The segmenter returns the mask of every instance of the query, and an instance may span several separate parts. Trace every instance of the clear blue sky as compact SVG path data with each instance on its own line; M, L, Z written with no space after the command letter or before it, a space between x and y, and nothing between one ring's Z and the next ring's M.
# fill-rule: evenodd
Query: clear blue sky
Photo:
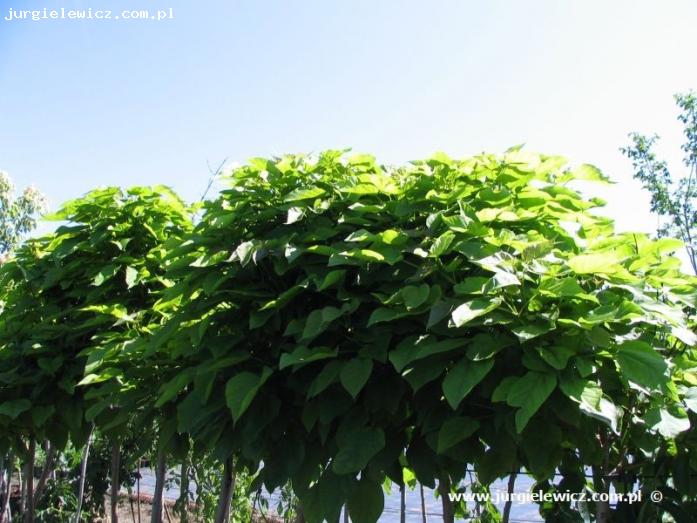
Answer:
M629 131L658 132L664 137L664 151L671 160L680 161L680 135L672 94L697 87L697 3L693 0L650 1L316 0L221 0L205 1L155 0L85 1L55 0L0 0L0 168L9 172L19 187L33 183L49 196L53 207L98 185L168 183L188 199L199 198L209 178L207 164L216 165L225 158L240 162L252 156L350 146L389 162L402 162L443 150L454 156L501 150L524 141L532 149L597 164L620 184L603 193L620 228L650 230L656 222L647 215L647 198L632 180L629 166L618 151ZM45 7L125 9L173 9L174 21L5 21L9 9L36 9Z

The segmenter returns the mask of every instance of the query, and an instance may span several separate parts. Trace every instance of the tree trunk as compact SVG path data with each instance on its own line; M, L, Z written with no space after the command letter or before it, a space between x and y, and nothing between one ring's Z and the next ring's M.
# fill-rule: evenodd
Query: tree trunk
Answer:
M0 456L0 494L5 492L5 487L5 455L1 455L3 456Z
M592 466L594 488L597 494L607 494L608 492L607 484L603 477L603 468L598 466ZM596 523L606 523L609 521L610 511L609 501L596 501Z
M151 523L162 523L164 510L163 505L163 492L166 473L166 462L164 449L160 449L157 456L156 473L156 481L153 499Z
M451 485L449 475L443 472L438 485L438 489L441 497L443 516L443 523L454 523L454 514L452 502L449 496L451 489Z
M348 506L346 503L344 506L343 521L343 523L350 523L349 515L348 510Z
M505 503L504 508L503 514L502 523L509 523L510 516L510 512L512 507L512 495L514 491L517 473L514 473L509 476L507 492L508 492L508 497Z
M406 523L406 486L403 481L400 487L400 523Z
M20 464L18 472L18 481L20 485L20 492L19 509L22 513L26 504L26 465L23 465L20 458Z
M141 523L141 509L140 488L141 468L142 458L139 458L138 461L137 475L136 479L137 497L138 523Z
M81 518L81 511L84 495L86 476L86 472L89 452L92 442L94 429L94 425L92 425L88 438L83 451L80 468L80 473L78 493L77 503L78 502L74 523L79 523Z
M34 507L36 507L40 501L47 481L54 469L57 456L54 446L47 442L47 448L45 464L35 490L34 499Z
M112 445L111 468L110 478L111 484L111 523L118 523L118 499L120 483L119 473L120 465L120 445L118 441L114 441Z
M180 523L189 523L188 511L189 497L189 458L187 454L182 463L180 475L180 496L178 502Z
M422 523L427 523L427 518L425 504L425 500L423 484L419 483L420 493L421 509L422 519Z
M228 523L230 514L230 509L234 488L234 468L233 457L231 456L225 461L220 495L214 523Z
M9 513L9 503L11 491L11 480L14 467L14 456L12 452L10 452L7 460L6 469L5 468L0 472L4 475L7 469L7 476L4 485L3 495L4 495L2 507L0 513L0 523L5 523L5 517L8 516L8 522L12 519Z
M132 522L135 523L136 523L135 512L134 506L133 497L130 491L129 492L129 502L132 518Z
M31 439L29 446L29 456L27 464L26 477L27 484L26 493L26 504L24 510L24 523L33 523L34 519L34 475L35 459L36 443L34 439Z

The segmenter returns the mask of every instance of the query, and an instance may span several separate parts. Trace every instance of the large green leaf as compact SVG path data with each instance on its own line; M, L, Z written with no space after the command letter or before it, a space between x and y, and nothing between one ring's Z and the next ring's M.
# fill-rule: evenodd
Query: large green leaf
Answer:
M479 333L472 338L467 350L467 357L475 361L491 358L501 350L513 344L513 339L507 336L499 334L493 335L486 333Z
M272 374L271 369L265 367L260 374L245 371L233 376L227 383L225 389L225 394L227 405L230 409L234 421L238 420L248 408L256 395L259 389Z
M343 362L339 361L334 361L327 363L310 385L308 390L307 397L311 398L319 394L337 380L343 367Z
M26 399L18 399L4 402L0 404L0 414L14 419L24 412L31 408L31 402Z
M578 180L600 182L608 183L610 180L602 171L595 166L590 164L583 164L578 167L569 173L569 176L573 179Z
M401 292L403 297L405 306L409 309L413 309L420 306L428 299L430 292L430 287L426 283L419 286L409 285L403 288Z
M562 392L575 402L579 404L581 410L588 415L602 421L608 425L613 431L617 433L621 416L621 411L615 404L603 395L603 391L598 384L590 380L578 378L571 378L565 377L560 380L559 385Z
M611 274L617 271L618 258L614 252L607 251L602 253L583 254L572 257L568 262L569 267L577 274Z
M314 361L336 357L337 353L337 349L323 346L313 347L300 346L290 353L283 353L280 358L279 365L279 369L281 370L292 366L303 365Z
M128 289L132 288L137 282L139 274L138 275L138 270L133 267L129 266L125 270L125 279Z
M542 321L537 321L535 322L531 322L520 325L513 328L511 330L518 338L522 342L528 341L547 333L555 329L555 325L553 323Z
M385 307L381 307L374 310L368 320L367 325L369 327L378 323L387 322L405 317L411 314L406 311L397 309L393 309Z
M644 417L649 428L656 431L666 438L671 439L675 438L680 434L690 429L690 421L686 413L680 409L675 408L669 409L665 408L653 407L647 411Z
M494 360L490 359L479 361L471 361L467 358L463 358L450 370L443 381L442 389L446 399L449 404L454 410L457 409L461 402L484 377L490 372L494 365Z
M549 278L541 282L539 288L539 292L545 295L557 297L574 298L586 301L598 302L597 298L591 295L586 293L575 278Z
M544 403L555 388L557 383L557 379L553 374L531 371L512 383L508 392L506 402L513 407L520 407L516 414L515 420L517 432L521 433L530 419L539 409Z
M349 515L352 521L356 523L376 523L384 511L384 495L381 484L378 482L372 481L363 476L357 483L353 489L348 499L347 506Z
M309 340L319 335L335 320L340 317L342 313L340 309L330 306L320 309L312 311L307 318L302 334L302 339Z
M156 407L160 407L172 399L188 385L194 378L196 372L196 368L189 368L179 373L169 381L160 387L160 396L155 404Z
M639 340L631 340L623 343L617 346L616 360L623 376L630 381L653 390L658 389L667 382L666 372L668 367L665 359L647 343Z
M317 290L322 291L329 288L339 282L343 280L346 274L346 270L340 269L334 270L328 272L321 281L317 283Z
M554 368L559 370L564 369L567 365L569 358L574 355L575 352L573 348L561 345L555 345L553 346L539 346L538 351L543 360Z
M371 458L384 448L385 444L385 438L384 433L381 429L373 428L359 428L347 436L342 446L340 446L333 463L333 470L338 474L342 474L357 473L366 467Z
M390 351L389 359L399 373L410 364L422 359L442 353L452 351L465 346L471 341L467 338L447 338L439 341L435 336L430 335L426 336L412 337L407 338L400 342L394 350Z
M466 302L460 305L453 310L451 315L453 323L456 327L460 327L479 317L489 313L500 305L502 300L498 298L476 298L469 302Z
M355 398L364 386L370 376L373 367L373 363L371 359L356 358L347 362L341 371L340 376L340 380L344 388Z
M447 231L435 239L430 249L430 255L434 257L439 257L448 252L449 248L452 243L455 236L452 231Z
M312 199L316 198L325 194L325 191L321 188L316 187L312 188L303 189L297 189L291 192L285 197L284 202L293 202L305 200Z
M438 438L437 449L438 453L442 453L462 441L466 439L476 431L480 426L479 422L471 418L465 417L457 416L448 419L442 426L438 434Z

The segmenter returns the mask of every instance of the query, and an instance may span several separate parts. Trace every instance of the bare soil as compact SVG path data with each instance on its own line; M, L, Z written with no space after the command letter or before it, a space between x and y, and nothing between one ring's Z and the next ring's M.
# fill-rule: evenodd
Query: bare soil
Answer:
M139 510L136 496L131 496L130 499L126 496L120 497L117 515L120 523L150 523L150 519L152 514L152 497L141 494L140 511L140 520L138 516ZM163 520L166 523L180 523L180 519L173 509L174 502L166 501L164 505L165 508ZM258 514L254 513L253 523L283 523L282 519L272 514L266 514L263 518ZM195 508L192 504L188 517L190 523L206 523L205 519L196 513ZM94 519L91 523L111 523L110 517ZM105 504L107 514L110 514L110 502L107 497Z
M150 519L152 514L152 500L150 497L141 495L140 509L135 495L129 499L125 496L120 497L117 514L119 519L119 523L150 523ZM174 511L172 502L165 502L164 507L165 507L163 521L167 523L180 523L180 518ZM189 523L205 523L204 519L196 515L195 511L192 506L189 516ZM94 519L92 523L111 523L109 516L105 518ZM110 502L107 498L105 505L107 514L111 514ZM139 509L140 511L140 520L139 517Z

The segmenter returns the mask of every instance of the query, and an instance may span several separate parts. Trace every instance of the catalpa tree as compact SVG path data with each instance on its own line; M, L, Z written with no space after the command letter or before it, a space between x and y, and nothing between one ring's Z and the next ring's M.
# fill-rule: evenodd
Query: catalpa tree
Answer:
M57 452L64 450L70 440L74 447L89 447L91 435L96 426L117 449L129 421L147 431L159 414L148 400L156 368L141 368L138 361L129 355L128 346L141 339L160 318L152 309L158 291L168 285L163 276L167 241L180 238L191 226L189 210L175 194L166 187L135 187L126 191L116 188L99 189L66 204L51 218L66 222L52 234L28 240L0 270L0 301L6 302L0 321L0 455L10 451L9 467L11 471L14 454L33 469L35 445L44 443L50 448L43 471L50 470ZM29 481L24 515L26 521L33 521L34 500L33 482ZM96 496L98 505L103 505L103 492ZM119 487L119 479L112 474L112 483ZM101 369L98 376L91 371L92 367ZM101 363L106 359L111 363L107 368ZM36 498L40 496L40 481Z
M370 156L328 151L316 157L296 156L253 160L228 176L230 187L206 205L201 221L181 245L169 252L167 278L174 282L154 308L167 319L148 341L143 362L155 361L166 382L159 388L157 406L176 411L176 430L229 464L258 471L257 482L271 490L290 481L308 521L336 521L345 503L354 522L375 522L384 509L383 485L387 479L402 486L407 476L440 490L446 522L467 509L449 501L471 467L483 486L524 469L538 480L537 489L577 492L663 488L664 502L611 506L604 502L578 508L562 502L541 507L549 521L581 518L577 508L605 522L613 510L627 521L653 521L665 512L675 516L694 500L697 468L691 431L697 396L696 338L690 327L695 305L695 279L683 274L673 253L682 243L671 239L652 240L641 234L615 234L610 220L593 211L604 202L583 197L572 186L577 181L608 181L590 164L569 168L564 158L531 154L514 147L501 157L488 154L457 161L442 154L398 168L382 167Z

